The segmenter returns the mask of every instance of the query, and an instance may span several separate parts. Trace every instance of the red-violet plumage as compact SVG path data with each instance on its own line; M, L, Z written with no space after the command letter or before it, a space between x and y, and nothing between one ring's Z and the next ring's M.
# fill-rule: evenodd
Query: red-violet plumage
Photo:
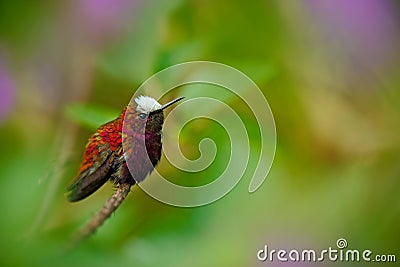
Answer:
M117 184L128 183L132 185L145 179L148 174L152 171L159 160L161 156L162 142L161 144L162 125L164 120L163 109L182 99L178 98L162 106L155 99L145 96L141 96L135 99L135 103L125 108L117 118L99 127L97 131L89 138L81 165L77 176L66 189L69 191L68 200L74 202L87 197L101 187L106 181L111 180Z

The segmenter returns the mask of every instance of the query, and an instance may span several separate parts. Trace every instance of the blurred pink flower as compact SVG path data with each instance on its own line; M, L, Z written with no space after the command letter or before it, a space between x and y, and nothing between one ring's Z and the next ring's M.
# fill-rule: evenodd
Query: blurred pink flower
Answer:
M376 73L382 73L392 66L394 60L398 60L398 49L400 46L399 14L395 1L367 0L340 0L330 1L310 0L305 2L311 14L311 19L316 20L318 26L326 35L327 42L325 43L327 47L333 47L339 51L339 55L351 62L351 68L363 74L369 74L364 71L372 71Z
M0 122L3 122L7 117L10 113L14 106L15 102L15 87L14 82L5 62L4 58L0 56Z
M82 33L84 38L90 38L95 40L93 41L105 41L109 38L120 32L120 31L127 30L130 22L132 13L139 1L137 0L80 0L78 1L73 1L73 14L72 14L75 25Z

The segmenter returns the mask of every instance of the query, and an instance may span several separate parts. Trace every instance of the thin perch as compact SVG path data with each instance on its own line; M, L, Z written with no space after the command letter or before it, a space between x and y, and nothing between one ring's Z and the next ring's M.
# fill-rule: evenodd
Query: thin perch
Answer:
M74 244L87 238L93 234L115 210L119 207L126 197L130 191L131 184L125 183L124 184L120 184L114 193L107 201L103 207L81 230L77 232L74 238Z

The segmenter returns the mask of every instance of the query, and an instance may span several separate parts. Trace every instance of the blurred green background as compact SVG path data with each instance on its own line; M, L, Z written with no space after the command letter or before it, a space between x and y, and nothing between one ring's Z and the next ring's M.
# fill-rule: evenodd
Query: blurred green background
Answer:
M278 262L259 262L255 253L266 245L274 249L314 249L334 247L338 238L346 238L351 249L370 249L376 254L395 254L400 261L400 163L400 5L398 1L363 0L313 1L182 1L75 0L71 1L0 1L0 145L2 153L0 164L0 266L197 266L281 266ZM258 191L250 195L247 190L259 151L257 136L251 140L251 161L242 180L227 196L212 204L196 208L176 208L157 202L136 187L120 208L91 239L73 250L65 251L68 238L98 210L113 191L110 183L86 200L72 204L65 201L64 188L76 174L87 139L97 126L119 113L141 83L154 73L169 66L191 60L206 60L224 63L241 70L256 82L269 102L275 118L278 138L275 161L267 179ZM222 146L228 141L220 125L199 119L187 125L180 137L182 149L189 159L197 158L200 138L209 137ZM237 98L227 102L244 118L251 118L251 112ZM189 174L167 169L162 161L159 167L171 177L179 175L180 184L190 179ZM227 162L222 153L208 171L219 173ZM194 181L193 186L211 181L203 175L204 181ZM250 131L255 122L246 122ZM318 266L330 266L328 260Z

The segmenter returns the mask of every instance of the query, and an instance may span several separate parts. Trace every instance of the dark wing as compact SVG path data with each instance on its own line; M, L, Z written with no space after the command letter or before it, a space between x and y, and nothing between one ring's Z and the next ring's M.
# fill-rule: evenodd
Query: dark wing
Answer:
M81 169L78 175L71 183L67 188L68 193L67 199L72 202L78 201L85 198L94 192L102 186L110 177L110 169L114 158L114 154L110 149L108 144L104 143L99 146L98 153L96 152L90 151L90 148L94 146L94 142L99 142L92 137L87 145L87 149L85 153L85 158L82 164Z

